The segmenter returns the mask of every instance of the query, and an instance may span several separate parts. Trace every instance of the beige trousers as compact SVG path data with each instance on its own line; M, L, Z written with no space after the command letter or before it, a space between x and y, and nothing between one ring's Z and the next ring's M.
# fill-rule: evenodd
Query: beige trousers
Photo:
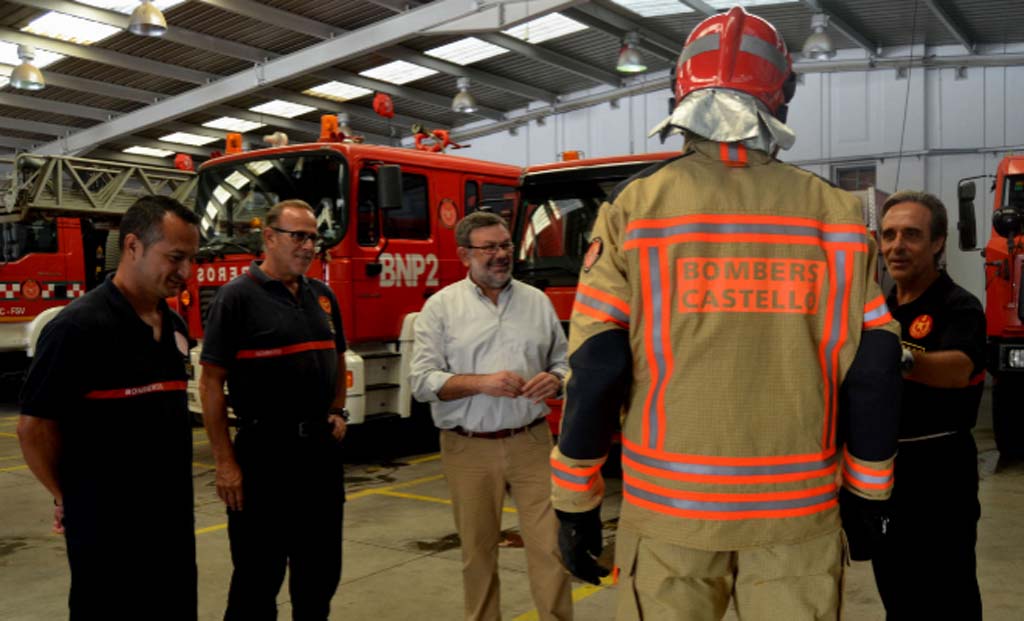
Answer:
M725 615L730 599L734 597L738 617L742 620L787 621L835 620L839 618L846 546L840 530L799 544L767 546L748 550L716 552L693 549L642 537L619 526L615 559L620 569L617 621L718 621Z
M551 471L549 463L552 440L548 425L541 424L505 439L486 439L465 437L450 431L442 431L440 439L442 462L452 498L455 521L462 548L465 617L467 621L500 621L498 562L498 547L501 537L502 510L506 488L510 492L515 505L526 554L528 576L533 600L542 621L569 621L573 618L570 577L562 565L558 545L558 522L551 503Z

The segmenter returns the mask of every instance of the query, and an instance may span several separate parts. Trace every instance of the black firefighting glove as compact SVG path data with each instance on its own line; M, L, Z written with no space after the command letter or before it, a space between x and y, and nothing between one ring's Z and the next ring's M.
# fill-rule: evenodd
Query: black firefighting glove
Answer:
M576 577L594 585L600 584L600 580L611 572L597 563L596 559L603 551L602 525L600 514L600 504L593 509L579 514L555 510L560 522L559 545L565 567Z
M856 495L843 487L840 491L839 503L842 525L847 537L851 560L864 561L870 560L881 545L890 526L890 516L887 502L869 500Z

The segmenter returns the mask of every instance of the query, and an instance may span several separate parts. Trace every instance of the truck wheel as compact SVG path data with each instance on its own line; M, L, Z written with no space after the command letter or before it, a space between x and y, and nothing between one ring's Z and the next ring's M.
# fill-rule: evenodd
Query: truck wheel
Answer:
M997 446L1001 459L1017 459L1024 458L1024 389L1024 376L1017 374L1001 373L994 376L995 380L992 393L992 407L993 429Z

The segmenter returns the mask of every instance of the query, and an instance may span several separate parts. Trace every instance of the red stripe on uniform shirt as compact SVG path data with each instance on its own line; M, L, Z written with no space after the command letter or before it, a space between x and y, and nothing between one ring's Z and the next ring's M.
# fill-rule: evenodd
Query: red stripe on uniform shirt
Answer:
M161 392L184 391L187 387L187 382L183 381L171 381L167 382L157 382L143 386L91 391L85 394L85 399L115 399L130 398L148 394Z
M299 353L307 351L335 349L335 342L331 340L326 340L322 341L312 341L276 348L241 350L236 353L236 359L257 359L277 357Z

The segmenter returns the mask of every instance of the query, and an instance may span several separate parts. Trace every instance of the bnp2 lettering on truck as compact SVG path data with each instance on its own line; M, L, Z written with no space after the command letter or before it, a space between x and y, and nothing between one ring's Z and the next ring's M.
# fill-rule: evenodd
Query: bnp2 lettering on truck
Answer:
M0 190L0 363L0 373L19 382L27 367L42 329L62 308L100 283L116 267L120 254L117 227L124 212L141 196L151 194L169 195L189 206L196 178L191 169L178 169L81 158L20 154L14 159L12 174Z
M411 392L407 381L413 341L413 322L427 297L466 275L457 255L454 228L459 219L477 209L488 209L514 221L520 168L422 150L361 144L333 139L338 135L326 130L321 142L230 153L207 161L199 169L195 209L201 220L201 249L193 276L177 302L193 336L201 338L208 308L219 287L248 270L250 263L260 257L260 231L267 210L284 199L302 199L315 209L321 238L308 275L330 285L340 304L348 347L346 357L348 390L347 403L352 424L383 415L411 416ZM189 383L189 403L194 412L200 410L197 381ZM197 368L202 345L192 350L193 368ZM330 128L332 117L324 117L324 128Z

